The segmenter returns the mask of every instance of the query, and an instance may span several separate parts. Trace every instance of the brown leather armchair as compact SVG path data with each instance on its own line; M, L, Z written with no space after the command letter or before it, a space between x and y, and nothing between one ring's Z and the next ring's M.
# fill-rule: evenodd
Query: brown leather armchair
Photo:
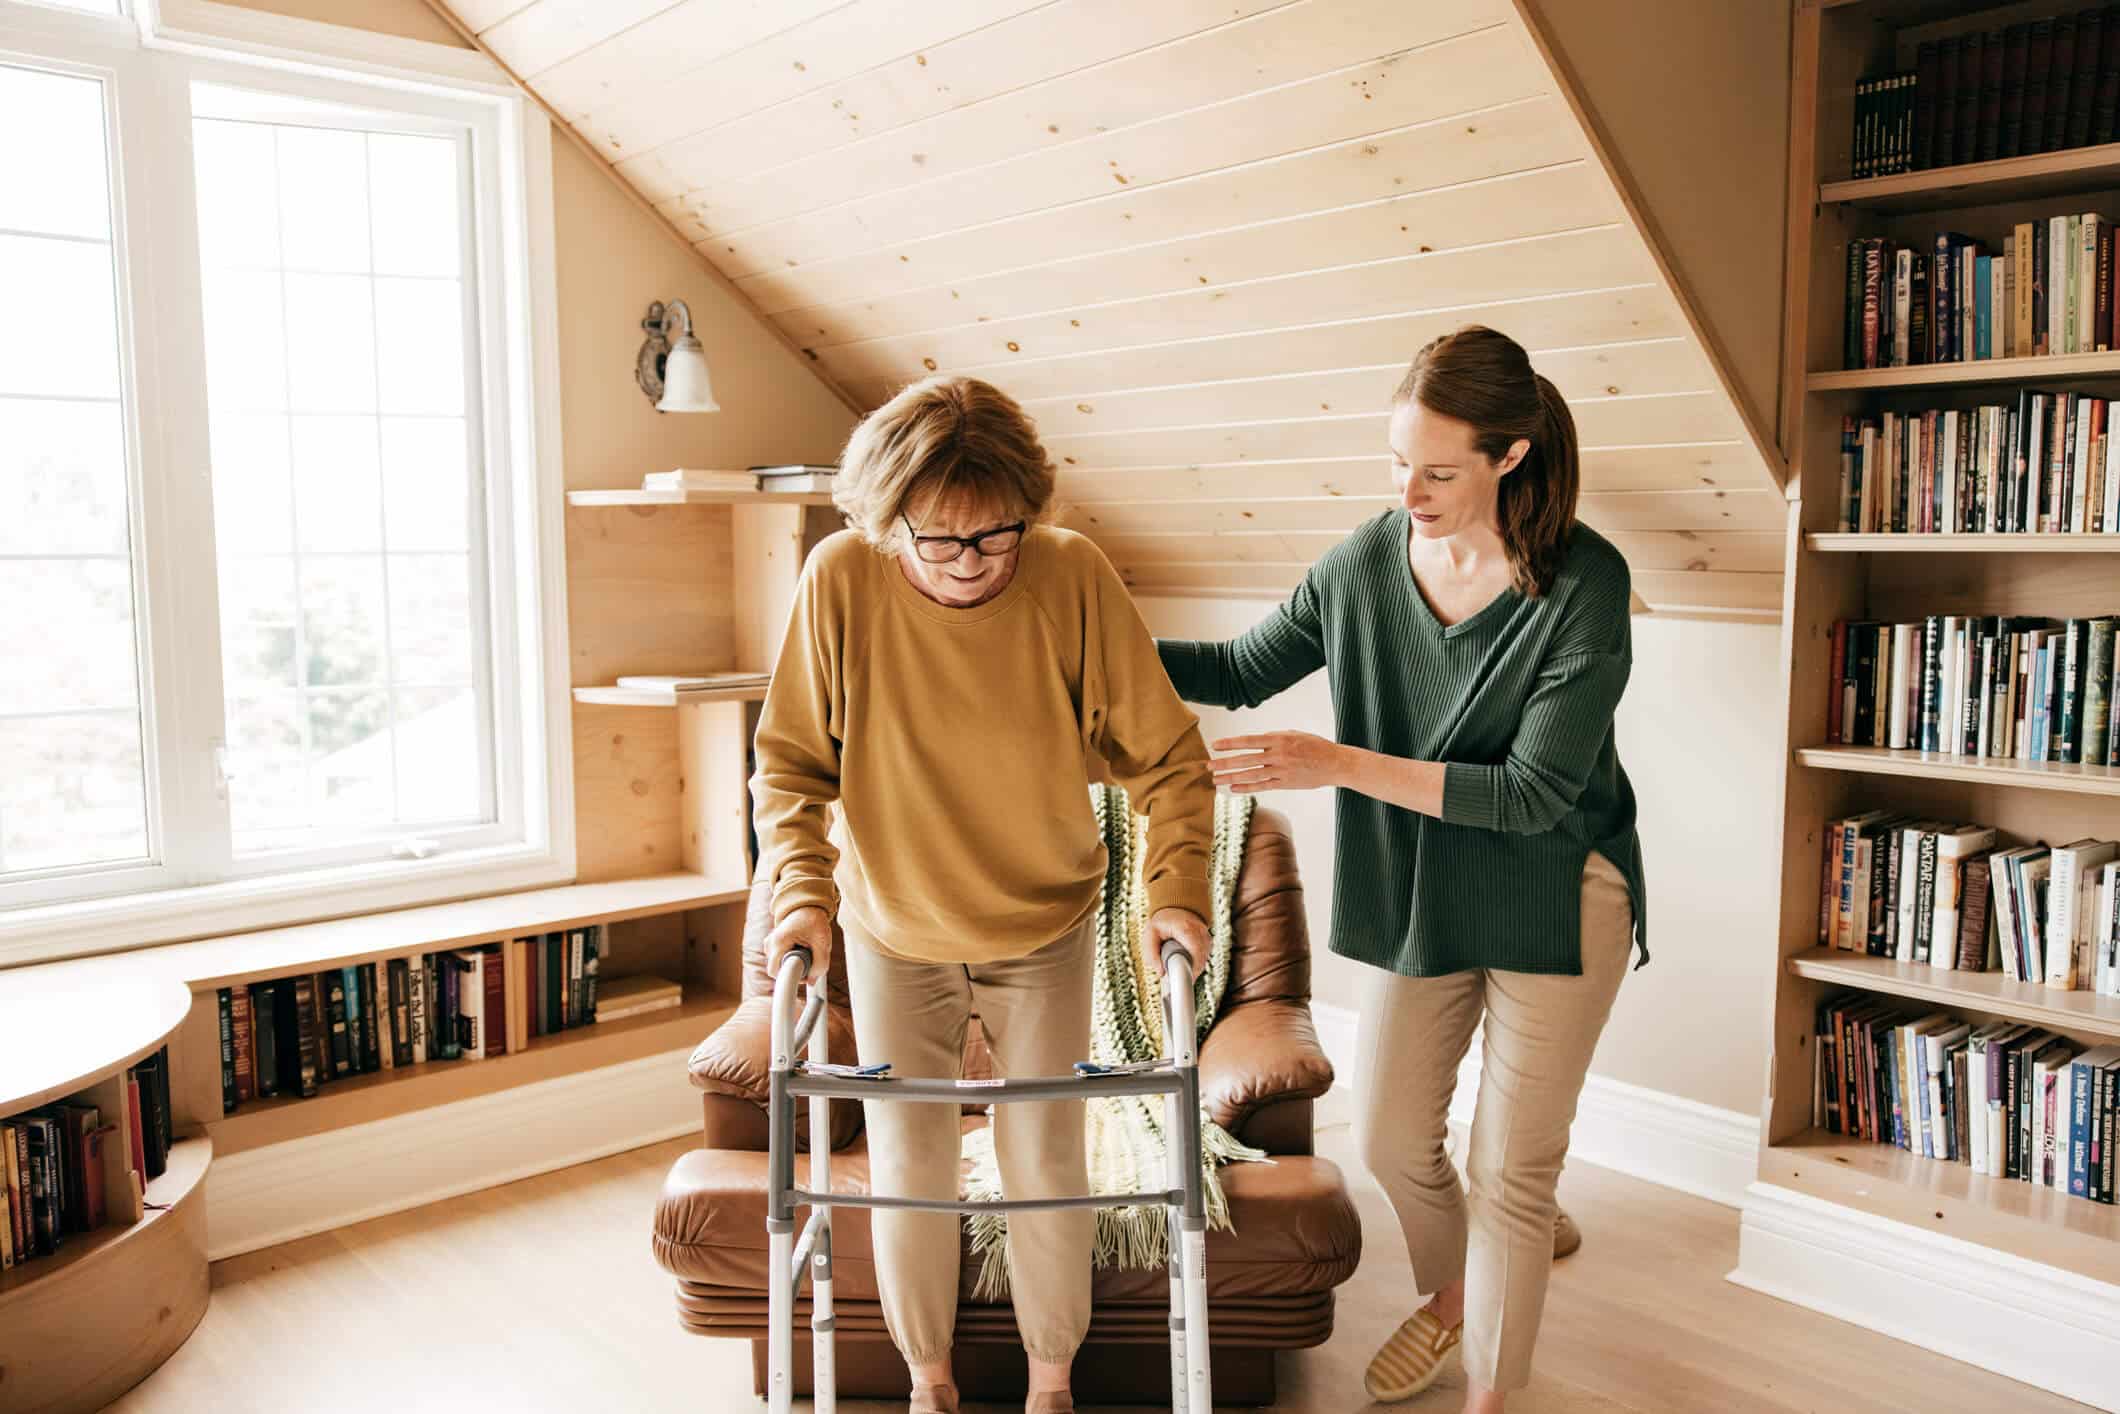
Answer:
M1273 1163L1229 1165L1220 1170L1235 1230L1210 1233L1207 1259L1216 1403L1272 1403L1275 1351L1320 1345L1332 1332L1334 1288L1353 1274L1360 1255L1360 1224L1338 1168L1312 1152L1313 1102L1333 1081L1309 1014L1310 950L1293 842L1285 817L1257 809L1236 888L1231 976L1222 1012L1200 1049L1202 1100L1210 1115L1240 1138L1275 1155ZM679 1321L700 1334L750 1339L755 1390L763 1392L766 1322L765 1099L771 983L765 969L766 894L754 889L744 943L744 997L737 1011L692 1053L691 1082L703 1091L705 1146L680 1157L666 1180L655 1218L654 1255L678 1280ZM1077 1398L1087 1401L1154 1402L1168 1397L1168 1278L1163 1271L1104 1269L1095 1274L1091 1326L1075 1371ZM908 1374L884 1332L865 1209L840 1209L833 1218L839 1389L847 1397L904 1397ZM967 1253L954 1354L959 1383L967 1399L1020 1397L1026 1372L1011 1309L972 1299L974 1264ZM865 1192L868 1170L859 1106L840 1102L831 1115L834 1191ZM852 1022L845 1005L843 950L834 950L827 1021L833 1059L853 1059ZM806 1293L796 1315L798 1393L809 1389ZM965 1047L967 1077L992 1073L976 1023ZM808 1144L806 1106L798 1106L801 1143ZM986 1121L968 1107L966 1129Z

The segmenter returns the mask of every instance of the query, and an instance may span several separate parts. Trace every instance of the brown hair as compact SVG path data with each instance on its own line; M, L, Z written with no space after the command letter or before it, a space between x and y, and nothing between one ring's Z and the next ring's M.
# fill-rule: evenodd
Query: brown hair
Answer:
M1533 599L1550 591L1564 557L1575 521L1580 475L1575 424L1564 398L1548 379L1535 373L1522 346L1492 328L1470 325L1434 339L1418 352L1394 396L1394 406L1415 400L1424 408L1472 425L1477 450L1491 461L1500 461L1518 439L1529 440L1530 448L1519 464L1501 479L1497 493L1498 520L1518 591Z
M877 549L894 553L905 535L900 517L950 491L959 489L991 504L997 514L1035 522L1044 514L1054 490L1054 469L1031 420L1011 397L984 381L962 376L935 376L906 387L857 425L845 446L833 500L850 525Z

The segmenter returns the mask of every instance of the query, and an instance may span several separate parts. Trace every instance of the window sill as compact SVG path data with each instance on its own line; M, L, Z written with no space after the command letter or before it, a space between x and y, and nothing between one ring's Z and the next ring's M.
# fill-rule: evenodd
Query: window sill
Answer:
M550 848L517 844L469 851L430 861L371 863L10 910L0 914L0 969L232 933L433 903L571 881L574 863Z

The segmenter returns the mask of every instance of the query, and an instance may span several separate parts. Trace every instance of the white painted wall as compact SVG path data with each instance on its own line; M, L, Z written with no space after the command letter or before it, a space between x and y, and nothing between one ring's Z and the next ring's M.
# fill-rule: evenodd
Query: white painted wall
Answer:
M1637 793L1649 893L1651 964L1628 977L1592 1068L1609 1078L1749 1115L1757 1111L1763 1093L1765 1020L1777 876L1780 708L1778 627L1660 620L1651 615L1634 619L1635 670L1619 714L1619 751ZM1294 820L1316 953L1315 992L1320 1001L1346 1007L1355 1004L1356 965L1329 954L1333 825L1328 791L1262 796ZM1162 637L1227 638L1242 632L1274 609L1268 602L1144 597L1138 602L1151 631ZM1207 737L1245 731L1296 729L1333 734L1326 678L1321 672L1260 709L1241 713L1200 709Z

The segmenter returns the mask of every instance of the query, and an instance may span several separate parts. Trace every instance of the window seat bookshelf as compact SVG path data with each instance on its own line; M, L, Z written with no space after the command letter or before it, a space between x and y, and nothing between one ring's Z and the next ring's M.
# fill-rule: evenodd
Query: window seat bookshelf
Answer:
M2120 798L2120 767L1953 756L1902 749L1844 746L1801 747L1795 754L1802 765L1819 769L2024 788Z
M71 1234L55 1254L30 1260L0 1274L0 1325L10 1317L9 1303L31 1289L41 1287L40 1300L64 1282L84 1276L91 1264L120 1260L127 1245L153 1241L156 1224L170 1221L172 1213L187 1205L203 1184L214 1150L211 1139L195 1133L172 1143L164 1172L145 1187L143 1213L137 1221L112 1221L92 1232Z
M2098 1204L2057 1190L1977 1173L1964 1164L1921 1157L1891 1145L1808 1129L1763 1149L1759 1172L1761 1181L1939 1234L1994 1248L2108 1283L2120 1283L2120 1207Z
M2120 998L2082 990L2067 990L2013 980L2002 973L1961 971L1820 947L1787 959L1790 973L1816 981L1931 1002L1948 1009L1962 1009L2029 1023L2072 1036L2120 1039Z
M444 1060L330 1080L309 1098L282 1096L245 1102L239 1110L204 1125L220 1154L231 1154L576 1073L694 1046L736 1009L737 997L697 984L687 984L681 1005L637 1017L591 1024L531 1039L526 1049L478 1061Z

